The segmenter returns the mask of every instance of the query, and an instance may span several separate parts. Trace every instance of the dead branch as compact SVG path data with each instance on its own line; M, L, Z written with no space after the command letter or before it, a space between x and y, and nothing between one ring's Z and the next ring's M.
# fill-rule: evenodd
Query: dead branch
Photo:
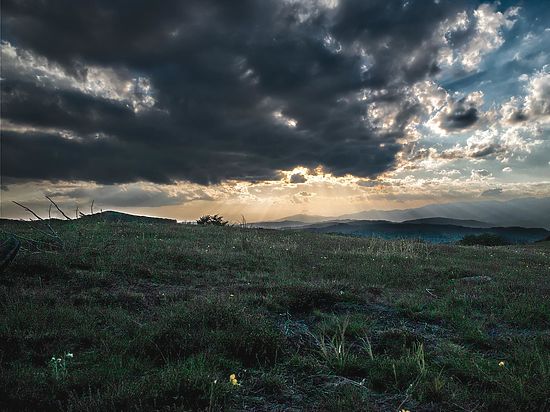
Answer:
M49 196L45 196L56 208L65 218L67 220L71 220L71 218L64 213L60 208Z
M11 201L22 208L36 217L38 220L43 221L45 221L33 211L29 208L21 204L16 201Z
M34 229L39 231L42 233L54 238L59 242L60 242L62 249L64 244L64 242L63 241L56 231L55 231L47 220L45 220L38 215L31 209L27 207L16 201L11 201L22 208L31 214L35 217L41 222L49 229L50 233L45 232L40 230L41 229L34 228Z

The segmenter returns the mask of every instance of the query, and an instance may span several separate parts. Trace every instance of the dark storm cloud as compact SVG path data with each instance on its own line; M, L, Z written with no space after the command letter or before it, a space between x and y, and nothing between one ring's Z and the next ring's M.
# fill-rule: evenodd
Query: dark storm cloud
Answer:
M407 86L437 72L437 48L433 38L434 29L464 6L460 1L442 1L437 4L425 1L343 1L334 9L308 8L306 3L277 1L164 1L160 3L145 1L45 1L39 2L7 0L2 2L2 39L16 48L47 58L48 64L59 64L76 82L88 79L91 66L104 67L150 80L155 106L136 112L129 102L38 82L32 74L2 72L2 118L11 122L34 130L2 130L2 159L4 175L22 179L91 180L103 183L131 182L141 180L164 183L182 179L207 184L229 179L255 181L279 179L278 170L288 170L299 165L312 168L321 165L336 175L350 174L371 178L393 167L405 128L419 107L403 98ZM374 102L392 105L396 111L393 130L379 131L365 123L366 104ZM457 129L471 126L478 118L474 107L450 113L444 127ZM357 97L363 89L385 91L362 102ZM465 42L470 33L463 33L453 42Z
M508 120L511 123L520 123L525 121L528 120L529 116L524 112L520 110L518 110L513 112Z
M493 155L498 154L505 152L505 147L499 144L488 144L484 145L471 145L470 149L468 153L470 157L475 159L482 158Z
M134 113L130 108L119 102L113 100L101 99L75 91L58 90L54 91L40 87L32 83L8 80L2 81L2 99L1 104L2 116L12 122L50 128L68 129L83 137L90 134L101 133L113 134L122 138L127 137L134 141L148 134L146 130L155 127L154 132L160 132L160 128L152 122L148 125L143 122L134 123ZM144 126L149 126L144 130Z
M474 125L479 119L479 113L476 107L472 105L466 105L464 99L461 99L451 107L449 112L443 116L441 123L441 127L447 130L457 130L466 129Z
M300 173L295 173L297 174L292 174L289 179L289 182L292 183L304 183L308 180L307 179L304 175Z
M349 43L358 42L363 45L375 56L376 65L364 75L370 86L386 87L401 78L411 82L422 79L427 75L437 73L436 56L438 48L431 40L437 25L464 8L465 1L444 1L435 3L427 1L374 1L351 0L340 2L332 31L338 38ZM463 43L470 37L464 36Z
M117 185L86 188L77 188L65 191L49 192L47 195L54 198L62 197L65 204L69 198L75 201L81 201L86 198L89 202L93 200L96 207L104 205L111 207L154 207L176 205L196 200L212 200L214 199L201 190L187 191L174 194L169 193L157 187L153 188L145 188L134 185L126 188L122 188Z
M464 159L485 159L489 157L492 157L506 153L507 147L504 145L496 143L484 143L478 144L472 143L465 147L456 147L439 152L441 153L436 152L431 154L433 157L447 160ZM413 159L417 158L422 159L422 157L418 156L422 154L420 150L417 156L413 157Z

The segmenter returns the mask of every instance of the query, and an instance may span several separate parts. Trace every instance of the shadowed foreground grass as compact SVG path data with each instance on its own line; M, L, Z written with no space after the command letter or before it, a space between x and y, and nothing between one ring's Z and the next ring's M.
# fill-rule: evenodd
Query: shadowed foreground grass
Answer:
M0 279L0 410L131 410L335 410L549 410L550 404L550 249L547 242L530 246L477 247L431 245L408 241L387 241L285 231L161 224L58 222L55 227L65 242L64 251L36 251L28 244ZM3 222L2 230L35 239L46 236L31 230L31 224Z

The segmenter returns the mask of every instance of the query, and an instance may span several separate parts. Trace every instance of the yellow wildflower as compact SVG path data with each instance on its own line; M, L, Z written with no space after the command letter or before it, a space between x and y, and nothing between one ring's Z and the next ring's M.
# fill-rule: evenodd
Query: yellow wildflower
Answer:
M230 383L233 385L239 385L238 381L235 374L231 374L229 377Z

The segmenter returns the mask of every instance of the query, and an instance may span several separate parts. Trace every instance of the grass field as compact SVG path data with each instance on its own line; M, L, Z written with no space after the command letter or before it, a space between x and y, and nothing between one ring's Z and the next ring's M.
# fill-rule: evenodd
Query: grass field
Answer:
M2 222L2 238L8 233L45 241L34 245L23 239L24 248L0 278L0 410L68 410L73 411L146 410L226 410L413 411L446 410L535 411L550 410L550 249L548 242L526 246L480 247L433 245L409 241L388 241L284 231L168 224L53 222L65 247L48 249L48 236L31 228L39 224Z

